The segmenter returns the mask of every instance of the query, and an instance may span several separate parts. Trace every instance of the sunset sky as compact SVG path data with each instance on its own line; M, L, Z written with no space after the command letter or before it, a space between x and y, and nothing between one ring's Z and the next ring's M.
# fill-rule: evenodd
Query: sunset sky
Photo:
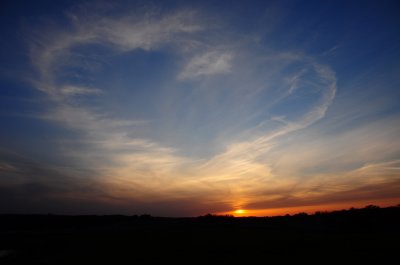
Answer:
M196 216L208 213L244 215L267 215L379 205L398 205L400 200L400 5L398 1L101 1L9 1L0 3L0 213L111 214L149 214L157 216Z

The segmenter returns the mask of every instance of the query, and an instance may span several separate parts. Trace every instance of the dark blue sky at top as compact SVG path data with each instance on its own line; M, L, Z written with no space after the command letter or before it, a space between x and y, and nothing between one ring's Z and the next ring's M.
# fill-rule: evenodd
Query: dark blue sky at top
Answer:
M208 188L194 188L200 195L196 198L181 196L185 202L166 210L135 202L147 200L124 194L139 209L148 209L167 215L181 214L174 207L214 193L222 182L222 172L230 172L236 181L223 184L230 189L232 201L253 204L253 189L242 191L240 181L270 174L278 179L294 181L286 168L291 167L310 182L332 173L346 176L371 165L377 166L386 183L398 180L398 172L387 172L389 165L398 163L400 155L397 145L390 146L400 128L400 34L399 1L118 1L108 8L111 2L49 1L2 1L0 7L0 188L6 190L17 209L23 202L15 200L16 194L35 195L22 187L26 184L44 185L50 194L60 183L46 182L56 170L57 179L79 186L82 180L89 180L103 188L89 192L92 196L88 205L99 205L96 199L101 192L108 193L104 180L120 175L138 182L145 191L158 190L154 179L168 180L179 172L196 178L197 171L204 175L199 184L209 183ZM156 26L141 36L150 40L150 49L144 45L125 47L123 41L113 41L107 28L92 29L103 20L108 20L115 31L133 29L128 35L141 31L134 26L147 19ZM202 29L183 33L170 30L164 39L151 32L165 18L164 28L174 23L183 24L192 22L169 20L168 15L194 9L198 15L193 23ZM35 65L35 59L39 60L63 39L72 43L51 55L49 71L44 63ZM350 178L347 184L332 179L333 186L370 185L376 179L373 173L369 183ZM83 88L83 92L64 92L71 95L53 94L47 86L59 91L70 86ZM58 202L69 203L62 191L59 199L44 206L32 204L36 210L49 209ZM301 152L309 148L311 154L302 160L284 154ZM74 33L79 37L94 33L96 41L74 41ZM170 183L187 183L183 176L178 176ZM171 185L170 189L161 194L179 193L179 189ZM68 14L76 14L80 19L75 26ZM192 212L185 206L185 215L203 210L200 205ZM237 171L235 164L248 166L249 170ZM51 72L47 80L40 74L43 69ZM0 211L8 211L10 207L0 204ZM160 153L160 160L152 159ZM221 173L214 164L221 165ZM119 211L126 211L119 204Z
M294 48L312 55L322 56L327 51L336 46L341 47L334 56L328 56L325 60L334 65L336 73L340 76L339 82L344 82L378 64L382 71L385 66L390 69L400 54L398 47L400 37L398 13L399 7L398 1L323 1L271 1L200 1L137 1L128 6L160 5L167 10L181 5L198 7L211 10L214 14L221 14L229 19L230 23L244 33L266 29L266 34L261 40L273 48ZM57 24L68 23L62 13L78 3L74 1L27 1L2 1L1 27L2 36L1 45L1 51L2 82L14 88L3 90L2 96L26 95L30 96L35 93L19 80L9 77L13 72L30 69L26 46L26 33L30 31L30 27L51 20L56 20ZM275 28L271 30L268 23L278 17L283 9L285 14L274 21ZM266 12L265 9L272 6L274 10Z

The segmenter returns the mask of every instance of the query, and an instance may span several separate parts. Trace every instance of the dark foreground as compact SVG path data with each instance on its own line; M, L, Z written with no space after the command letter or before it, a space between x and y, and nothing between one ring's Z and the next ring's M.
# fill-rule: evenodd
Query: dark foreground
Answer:
M206 216L195 218L158 218L147 216L66 216L44 215L0 215L0 264L178 264L229 264L233 263L254 264L281 264L285 263L308 264L398 264L400 251L400 207L379 208L371 206L363 209L351 210L311 215L300 214L292 216L263 218L241 218Z

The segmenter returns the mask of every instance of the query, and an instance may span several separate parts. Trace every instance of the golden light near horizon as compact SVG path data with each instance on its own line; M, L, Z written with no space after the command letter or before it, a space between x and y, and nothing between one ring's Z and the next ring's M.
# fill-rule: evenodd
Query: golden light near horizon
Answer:
M238 209L234 211L234 214L237 215L245 215L243 214L247 213L247 211L243 209Z

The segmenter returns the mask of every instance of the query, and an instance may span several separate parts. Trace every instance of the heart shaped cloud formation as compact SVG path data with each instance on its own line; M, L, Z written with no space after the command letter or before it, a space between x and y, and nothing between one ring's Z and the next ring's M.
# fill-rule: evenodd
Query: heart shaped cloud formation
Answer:
M66 13L64 23L52 28L40 26L28 40L29 54L33 69L30 80L33 87L42 93L42 102L47 108L38 117L65 132L57 137L58 160L69 166L57 167L51 172L46 169L42 177L47 179L49 175L59 176L50 181L33 180L47 187L58 187L57 196L45 189L47 196L61 200L75 200L124 212L130 209L168 215L189 215L246 208L259 209L300 206L323 203L326 198L333 198L335 193L345 193L355 188L384 183L393 170L387 165L398 165L396 160L373 163L349 162L349 152L336 151L347 159L338 159L334 170L330 170L334 156L322 151L345 145L352 141L359 148L365 141L353 141L366 130L378 133L379 124L371 123L359 132L351 130L346 134L328 135L321 141L319 123L324 120L337 92L336 72L318 56L312 56L295 49L272 47L260 32L244 33L231 26L221 17L211 16L202 10L180 8L171 10L149 9L122 9L118 7L90 9L86 6L80 6ZM30 183L13 162L3 162L0 171L17 176L22 183ZM367 180L360 177L369 168L384 174L379 179L374 172ZM386 136L390 139L395 131L388 131ZM366 151L366 158L376 149ZM65 182L73 188L65 189ZM394 123L389 118L384 124Z

